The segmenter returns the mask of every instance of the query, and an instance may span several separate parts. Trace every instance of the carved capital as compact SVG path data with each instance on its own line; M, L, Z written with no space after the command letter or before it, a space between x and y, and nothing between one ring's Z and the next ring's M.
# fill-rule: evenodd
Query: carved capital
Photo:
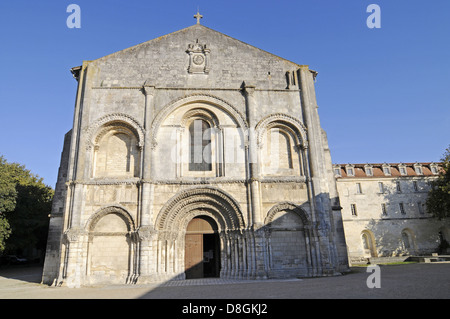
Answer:
M64 240L69 243L77 242L78 241L80 236L84 234L84 232L82 229L78 228L70 228L64 232Z
M245 94L248 96L253 96L256 88L254 85L245 84L244 82L244 86L243 86Z
M140 241L147 241L152 239L157 233L157 231L151 226L142 226L138 229L137 233Z
M142 89L143 92L145 96L154 96L155 90L155 86L151 86L144 84L143 88Z

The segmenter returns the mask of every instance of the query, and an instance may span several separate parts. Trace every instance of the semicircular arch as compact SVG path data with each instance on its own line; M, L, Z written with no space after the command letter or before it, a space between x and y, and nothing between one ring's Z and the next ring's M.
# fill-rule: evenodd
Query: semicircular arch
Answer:
M244 134L247 134L248 125L243 114L236 108L231 104L224 100L218 97L211 95L202 93L198 94L193 94L180 98L176 100L172 101L162 108L160 112L156 116L152 123L151 128L154 145L157 143L157 136L159 129L166 118L173 112L179 108L188 105L195 103L203 103L211 106L216 107L225 112L236 124L239 128L243 130Z
M92 232L95 228L98 222L104 217L110 214L114 214L119 217L123 220L127 227L127 231L135 231L135 224L132 217L125 208L118 206L109 206L103 208L99 210L90 217L86 223L86 227L85 228L88 232Z
M298 215L302 221L303 225L309 225L309 220L308 215L302 208L295 204L290 202L284 202L276 205L271 208L268 212L265 219L264 224L267 225L271 224L274 220L277 213L283 211L290 211Z
M102 137L112 130L112 129L121 130L128 133L132 133L138 141L138 146L142 147L144 144L144 138L145 132L141 125L132 117L126 114L120 113L113 113L104 116L95 121L88 129L87 140L87 146L97 146Z
M281 113L276 113L265 117L257 124L255 128L257 139L257 144L262 145L265 132L270 129L276 127L286 131L290 134L295 137L296 144L307 146L307 130L305 126L300 121L293 117L289 115Z
M230 195L223 191L213 187L198 187L184 190L172 197L160 211L156 220L155 227L160 230L175 230L184 229L190 219L203 213L213 218L222 230L236 230L244 228L244 221L242 213L238 203Z

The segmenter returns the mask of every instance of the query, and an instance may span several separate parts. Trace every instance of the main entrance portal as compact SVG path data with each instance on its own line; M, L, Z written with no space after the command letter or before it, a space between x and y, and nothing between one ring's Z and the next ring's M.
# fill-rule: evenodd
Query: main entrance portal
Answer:
M186 279L213 277L219 277L220 271L220 242L217 225L214 220L206 216L200 216L192 219L187 226L185 241L185 271Z

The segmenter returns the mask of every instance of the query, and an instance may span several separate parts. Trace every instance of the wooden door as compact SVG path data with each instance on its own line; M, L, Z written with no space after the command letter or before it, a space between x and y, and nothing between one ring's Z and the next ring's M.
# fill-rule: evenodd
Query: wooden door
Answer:
M203 234L186 234L185 241L185 269L186 279L201 278L203 277Z

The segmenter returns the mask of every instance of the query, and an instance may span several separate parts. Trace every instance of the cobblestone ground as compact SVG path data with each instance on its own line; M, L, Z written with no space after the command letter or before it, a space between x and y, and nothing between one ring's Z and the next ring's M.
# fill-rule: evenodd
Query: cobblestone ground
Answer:
M27 267L0 269L0 299L7 299L180 299L251 299L255 300L282 299L316 299L320 298L347 299L446 299L450 299L450 263L419 263L415 264L393 265L379 266L379 277L376 283L379 287L369 288L368 283L373 286L375 273L369 272L363 267L354 267L350 273L341 276L284 280L250 281L224 280L216 278L179 281L172 281L158 284L101 286L76 288L58 287L51 287L40 284L42 268L36 267Z

